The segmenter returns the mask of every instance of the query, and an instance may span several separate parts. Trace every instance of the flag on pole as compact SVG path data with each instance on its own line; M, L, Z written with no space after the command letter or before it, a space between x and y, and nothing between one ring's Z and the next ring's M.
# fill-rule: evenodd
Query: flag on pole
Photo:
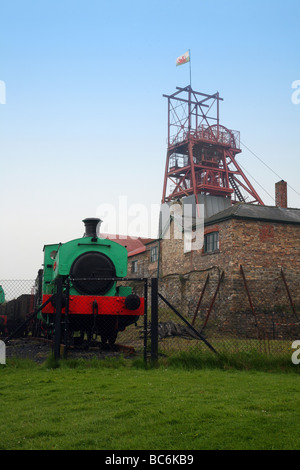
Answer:
M179 56L176 60L176 66L178 66L186 63L190 61L190 55L189 51L188 51L183 54L184 55Z

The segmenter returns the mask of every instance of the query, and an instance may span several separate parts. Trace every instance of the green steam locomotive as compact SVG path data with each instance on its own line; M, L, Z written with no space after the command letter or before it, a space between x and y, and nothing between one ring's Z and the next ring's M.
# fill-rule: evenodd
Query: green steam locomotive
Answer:
M87 338L88 343L93 335L100 335L102 343L115 344L118 333L137 321L144 313L144 298L132 293L132 287L117 284L127 275L127 260L128 256L126 248L116 242L100 237L99 232L101 220L97 218L88 218L83 220L85 227L85 232L82 238L72 240L66 243L53 244L44 246L44 261L43 270L39 270L37 294L38 302L42 305L46 304L38 314L38 320L39 328L50 335L54 328L55 310L56 310L55 291L57 279L63 279L62 318L68 322L68 332L80 342Z

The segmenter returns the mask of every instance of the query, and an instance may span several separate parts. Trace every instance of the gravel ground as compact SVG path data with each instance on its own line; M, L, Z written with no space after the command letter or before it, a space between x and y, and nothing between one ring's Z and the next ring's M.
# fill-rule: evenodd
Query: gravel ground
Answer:
M34 360L36 362L41 363L45 361L52 352L52 345L49 343L44 343L40 341L33 341L25 338L23 339L17 339L9 341L6 345L6 357L7 359L15 357L17 358L28 359Z
M52 342L46 342L36 339L21 338L23 339L15 339L10 341L6 346L6 358L14 358L29 359L41 364L52 354ZM98 347L89 348L88 350L80 349L73 350L71 347L68 351L68 358L76 358L91 359L95 357L99 359L104 359L107 357L116 357L122 354L126 357L132 357L135 349L116 345L111 349L107 348L103 350Z

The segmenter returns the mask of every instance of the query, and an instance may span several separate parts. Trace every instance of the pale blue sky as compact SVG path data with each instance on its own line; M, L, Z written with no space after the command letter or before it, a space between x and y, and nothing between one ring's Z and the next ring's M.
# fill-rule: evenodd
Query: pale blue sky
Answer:
M300 167L300 106L292 103L292 82L300 79L299 58L300 0L242 0L184 0L95 1L87 0L11 0L0 5L0 79L6 83L6 104L0 105L1 210L2 220L0 251L0 279L33 278L42 261L43 244L63 242L82 235L82 218L99 215L98 206L107 203L118 204L118 196L127 196L129 204L140 203L148 206L160 203L166 154L167 120L167 101L161 95L173 93L177 87L189 84L189 65L175 67L176 58L190 48L192 59L192 85L195 90L210 94L219 91L223 99L220 111L222 125L241 132L241 141L289 184L288 201L291 207L300 207L299 171ZM243 152L237 159L266 204L274 205L274 184L279 179L242 145Z

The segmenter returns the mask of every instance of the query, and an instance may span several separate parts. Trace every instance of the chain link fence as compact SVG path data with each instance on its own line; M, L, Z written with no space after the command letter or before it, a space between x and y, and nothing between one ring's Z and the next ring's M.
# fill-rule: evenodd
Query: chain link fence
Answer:
M169 356L181 351L202 351L214 348L218 353L226 353L255 352L265 355L291 355L291 345L293 341L300 338L300 306L292 305L287 298L280 304L274 305L270 301L258 300L259 296L252 294L252 298L240 280L239 290L229 291L224 281L224 271L194 273L188 276L174 275L159 280L158 285L159 298L158 309L158 324L159 352Z
M170 357L182 351L188 352L207 351L213 353L222 353L257 352L266 356L291 355L291 343L300 337L299 306L292 307L289 302L267 309L264 304L256 303L252 309L246 291L239 294L238 299L224 288L224 279L221 272L206 272L190 276L174 275L163 279L125 278L117 281L118 296L94 296L93 289L97 280L85 279L81 280L90 291L88 295L74 295L73 279L56 282L54 291L39 297L36 282L31 280L17 281L0 281L3 293L0 297L0 338L10 344L17 339L47 340L55 356L70 358L76 350L88 351L110 350L120 353L133 353L142 357L145 361L162 356ZM116 281L109 278L107 282Z
M38 281L0 281L0 295L2 290L2 299L0 296L0 338L10 345L17 339L22 339L38 341L47 341L56 358L65 357L74 357L74 351L108 351L142 355L146 358L147 344L147 280L142 278L132 279L107 278L95 279L76 279L76 288L80 290L81 286L86 294L80 296L75 288L75 281L69 278L64 280L59 279L41 295L38 289ZM113 284L117 281L115 296L100 296L93 293L104 283ZM20 352L24 358L24 353L20 344Z
M14 333L14 337L27 336L30 330L29 319L35 309L36 295L35 297L36 290L35 281L29 280L4 280L0 282L0 337L4 338L8 336L9 334Z
M79 347L85 349L99 348L125 352L134 352L141 355L146 347L144 330L147 318L147 279L136 279L129 283L127 279L103 278L100 279L76 279L76 289L81 289L87 294L83 295L74 294L74 280L68 279L61 286L57 283L57 291L55 295L55 302L42 309L42 314L50 317L53 313L57 317L58 311L61 308L61 341L65 346L65 353L69 353L73 349ZM117 296L100 296L93 293L98 290L98 282L110 284L117 282ZM55 318L55 330L59 329L56 322L60 319ZM60 306L57 303L61 294Z

